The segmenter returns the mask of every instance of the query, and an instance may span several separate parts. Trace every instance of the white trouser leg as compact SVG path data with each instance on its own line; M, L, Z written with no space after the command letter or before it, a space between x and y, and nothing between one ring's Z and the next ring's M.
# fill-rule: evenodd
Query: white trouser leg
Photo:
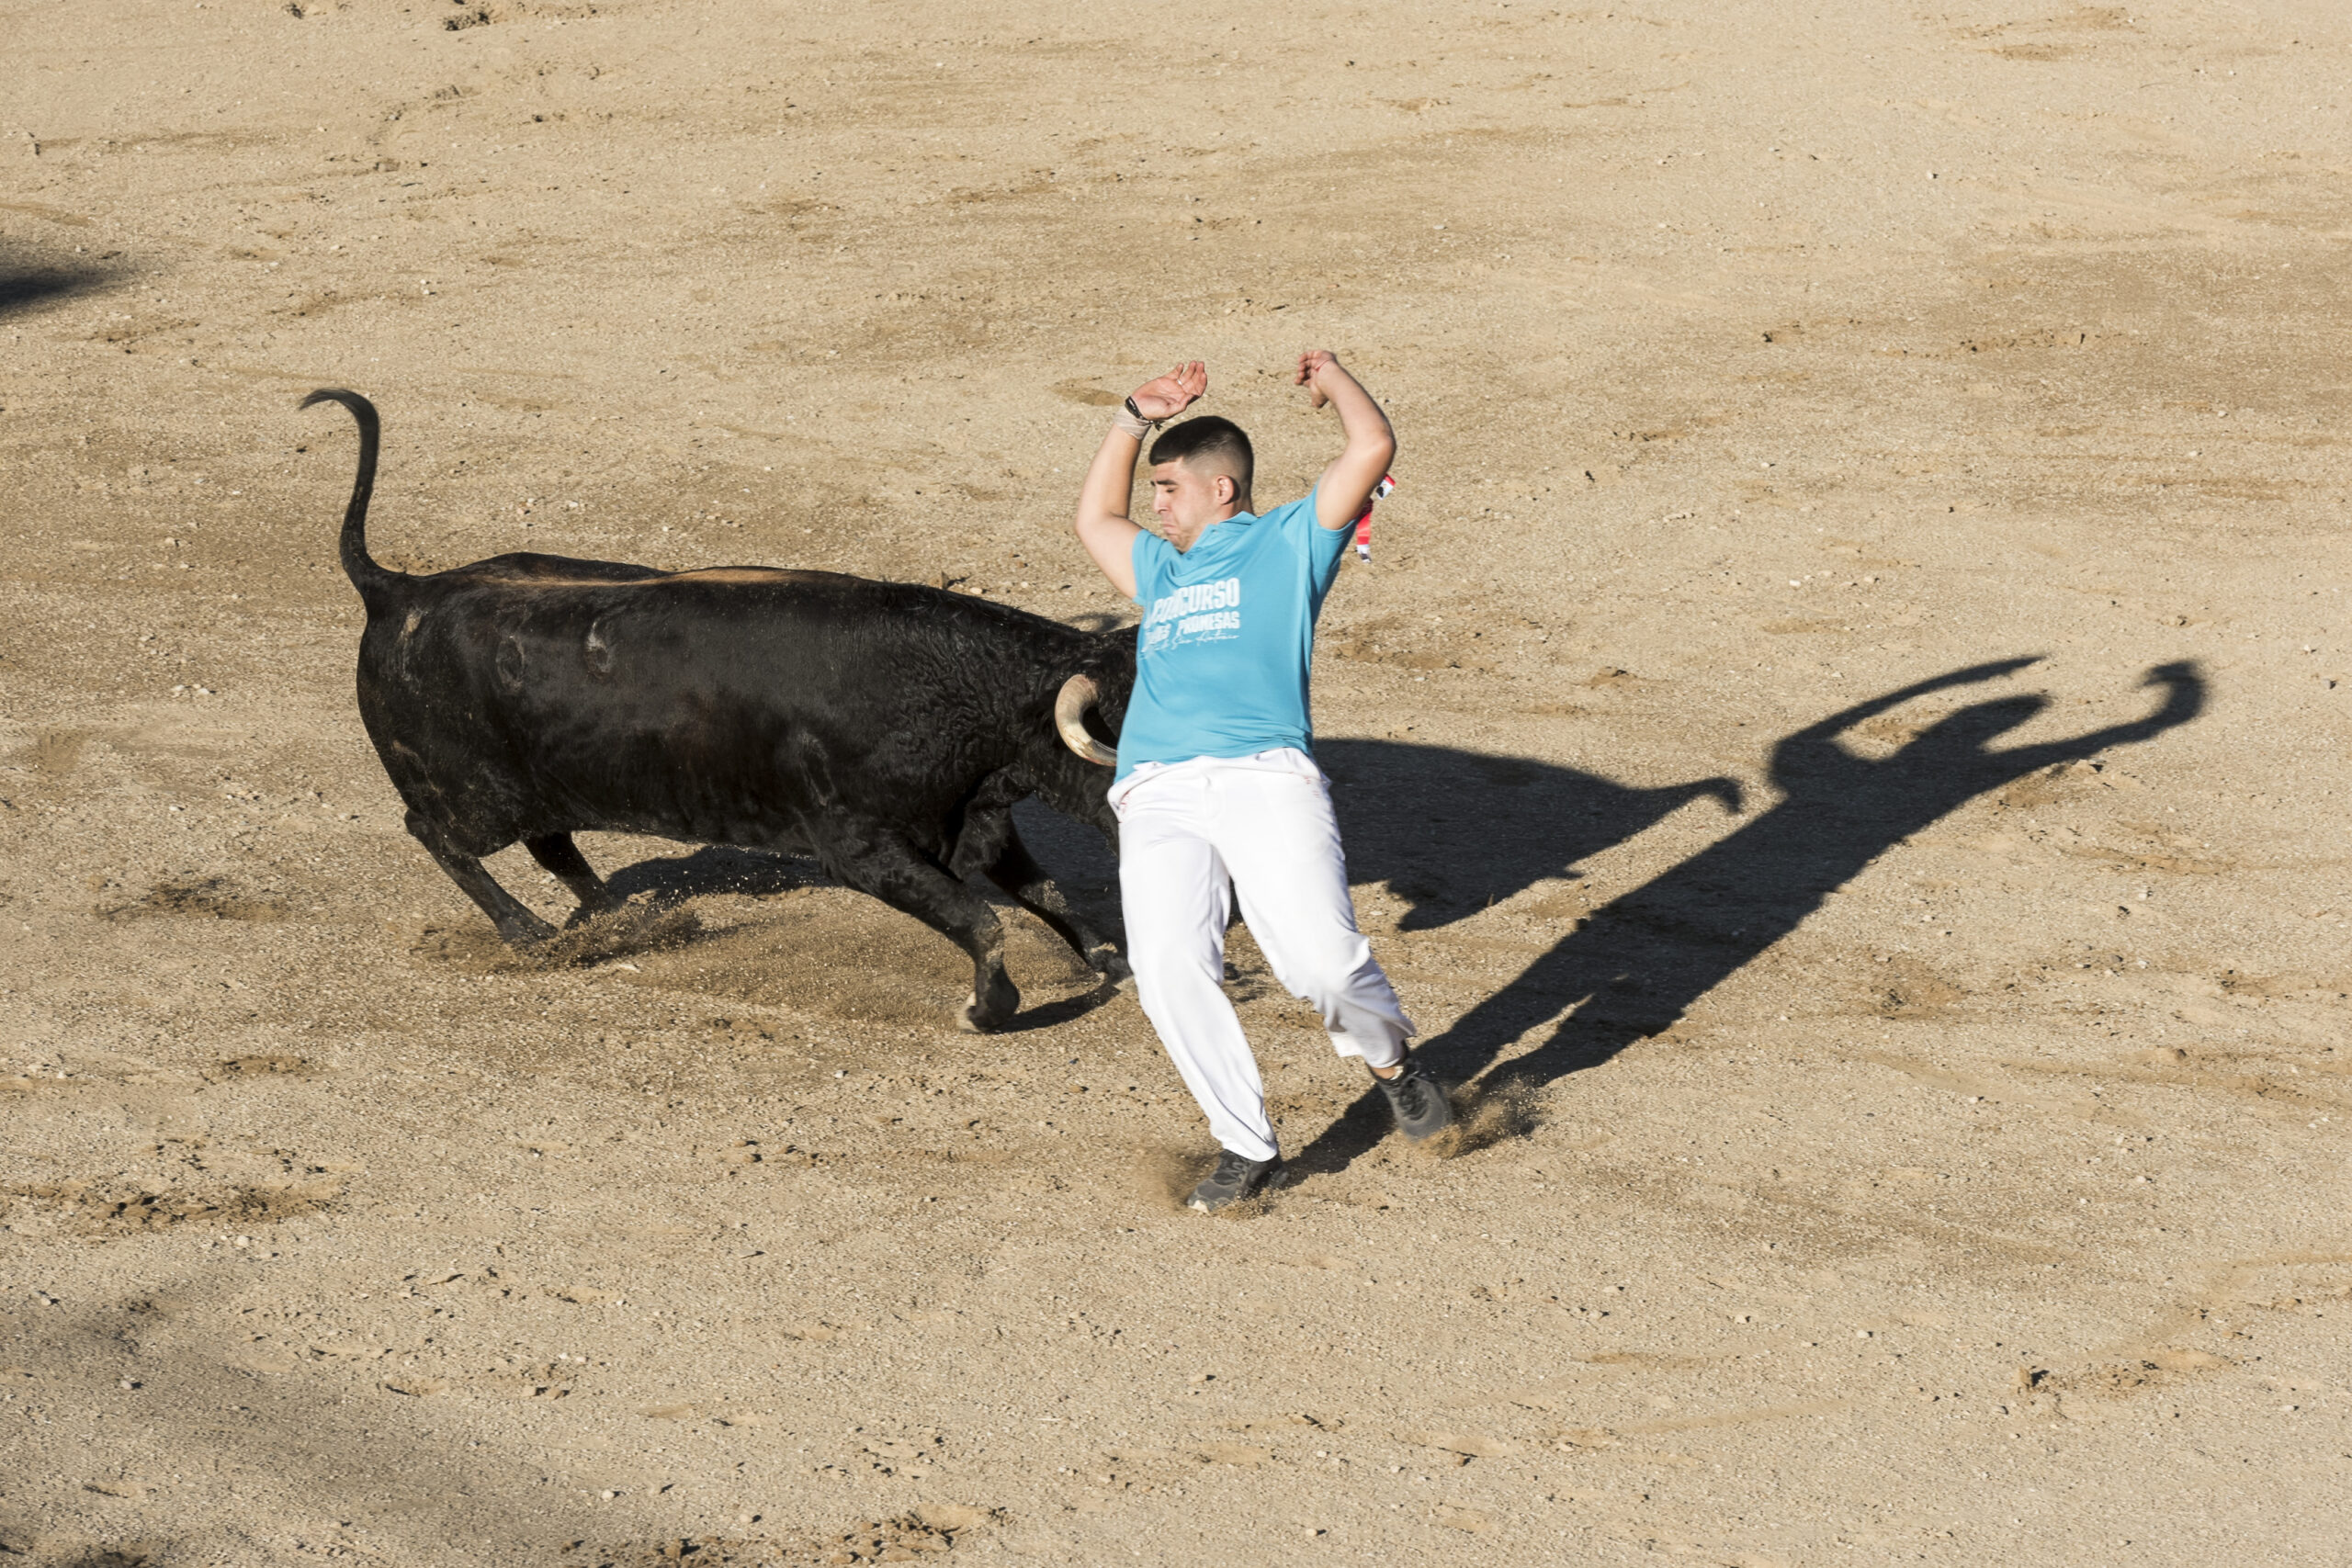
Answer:
M1195 765L1189 764L1135 782L1119 796L1121 882L1127 948L1141 1005L1221 1145L1252 1159L1271 1159L1278 1150L1265 1112L1261 1077L1238 1018L1222 987L1224 937L1228 917L1227 868L1209 834L1204 808L1205 782Z
M1266 755L1281 766L1259 766L1257 758L1217 771L1216 844L1232 873L1243 917L1281 984L1317 1010L1338 1054L1363 1057L1370 1066L1386 1068L1403 1060L1406 1039L1417 1032L1357 925L1348 887L1342 847L1322 774L1302 752L1288 750Z
M1302 752L1283 750L1239 760L1198 760L1133 779L1114 795L1121 818L1122 887L1129 951L1143 1007L1222 1145L1257 1160L1276 1153L1257 1064L1221 983L1229 876L1251 931L1283 986L1318 1009L1337 1050L1384 1068L1400 1060L1413 1028L1355 923L1337 829L1321 774Z

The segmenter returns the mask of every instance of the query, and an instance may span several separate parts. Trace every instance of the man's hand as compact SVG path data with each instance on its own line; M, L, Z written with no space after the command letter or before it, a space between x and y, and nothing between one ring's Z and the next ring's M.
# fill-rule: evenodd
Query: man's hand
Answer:
M1311 409L1320 410L1329 399L1323 386L1317 384L1317 378L1324 370L1340 368L1336 355L1328 350L1317 349L1306 351L1301 355L1294 383L1309 387Z
M1396 451L1395 436L1383 412L1329 350L1316 349L1301 354L1295 381L1309 388L1312 405L1319 410L1328 401L1337 406L1346 441L1344 452L1325 469L1316 491L1317 521L1321 527L1335 531L1347 527L1362 513L1374 488L1387 471Z
M1130 399L1145 419L1158 423L1173 417L1204 394L1207 389L1207 375L1204 362L1194 361L1178 365L1168 373L1136 389Z

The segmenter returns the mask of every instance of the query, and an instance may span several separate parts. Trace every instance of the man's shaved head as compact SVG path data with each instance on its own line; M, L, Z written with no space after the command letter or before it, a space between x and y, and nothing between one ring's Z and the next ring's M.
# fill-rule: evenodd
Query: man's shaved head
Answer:
M1250 439L1237 424L1222 417L1212 415L1192 419L1169 428L1153 443L1148 460L1154 466L1178 461L1198 473L1230 477L1238 499L1250 496L1255 457Z

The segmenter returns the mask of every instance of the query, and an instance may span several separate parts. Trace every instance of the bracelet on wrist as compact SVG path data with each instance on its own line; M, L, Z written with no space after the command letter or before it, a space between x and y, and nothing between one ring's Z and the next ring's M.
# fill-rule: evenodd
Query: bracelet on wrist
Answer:
M1114 417L1114 427L1140 443L1148 438L1159 422L1149 420L1143 416L1130 396Z

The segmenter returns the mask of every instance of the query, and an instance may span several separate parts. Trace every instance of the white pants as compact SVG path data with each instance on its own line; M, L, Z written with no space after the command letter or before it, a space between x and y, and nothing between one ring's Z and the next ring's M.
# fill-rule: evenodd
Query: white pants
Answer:
M1230 892L1238 895L1243 918L1283 986L1317 1008L1337 1051L1384 1069L1404 1058L1404 1040L1416 1032L1355 922L1338 830L1323 773L1303 751L1284 748L1238 759L1202 758L1173 765L1140 764L1110 795L1120 821L1121 881L1128 950L1142 1006L1222 1146L1255 1160L1278 1153L1256 1059L1221 984Z

